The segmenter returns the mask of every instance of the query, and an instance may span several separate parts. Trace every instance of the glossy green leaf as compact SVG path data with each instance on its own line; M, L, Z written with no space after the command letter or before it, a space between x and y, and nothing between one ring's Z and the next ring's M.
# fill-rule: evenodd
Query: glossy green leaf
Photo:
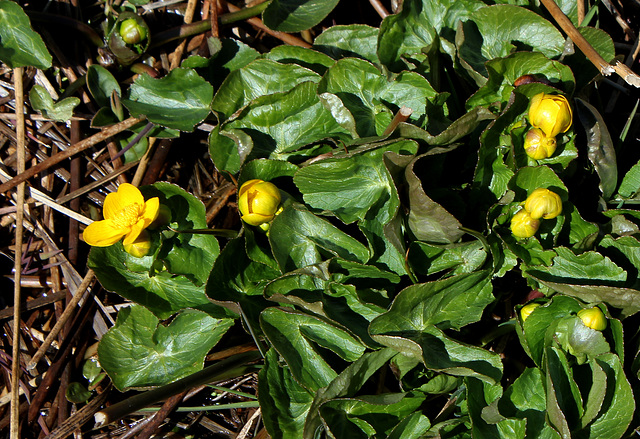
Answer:
M417 240L432 243L452 243L458 241L464 233L461 229L462 227L461 223L441 205L435 202L426 194L421 181L414 169L415 162L421 159L428 160L430 154L418 157L406 167L405 175L408 186L408 202L409 206L408 225L409 228Z
M374 63L379 63L377 52L379 29L371 26L359 24L353 24L351 25L338 25L332 26L324 30L314 41L313 48L326 54L335 60L347 57L356 57L364 59Z
M371 377L376 372L386 364L395 354L393 350L387 348L376 351L365 353L353 363L348 366L334 379L325 387L316 392L309 414L305 424L303 438L306 439L314 439L320 431L322 422L319 410L322 404L333 399L348 396L354 396L365 384Z
M618 189L618 196L624 199L627 198L635 198L640 190L640 162L634 165L624 176L622 180Z
M396 426L388 436L387 439L418 439L424 437L424 436L431 426L428 418L419 412L415 412L405 418L399 423Z
M401 393L388 393L379 395L367 395L349 398L338 398L330 400L320 406L320 413L329 433L336 437L342 437L346 435L351 438L367 438L375 435L386 436L403 419L418 409L425 399L425 395Z
M263 13L263 19L266 25L271 29L283 32L298 32L309 29L322 21L334 8L340 0L273 0Z
M317 50L318 48L314 47L315 50L296 46L291 46L284 45L275 47L270 51L264 55L265 58L283 64L295 64L304 67L322 76L326 71L336 61L329 56Z
M452 275L464 273L469 273L478 269L482 266L487 257L487 251L484 247L481 242L477 240L463 243L446 245L437 245L420 242L413 242L410 248L408 257L413 271L417 274L429 275L441 272L446 270L450 270Z
M262 330L272 345L285 360L296 380L303 386L311 391L315 391L329 384L338 374L323 357L319 348L329 350L345 360L354 361L361 356L365 349L363 345L345 331L318 318L298 312L271 307L264 310L260 316Z
M92 394L82 383L76 382L69 383L65 392L65 396L68 401L77 404L83 403L87 401L92 395Z
M515 439L524 439L526 431L526 422L522 419L506 419L502 416L498 416L499 420L494 420L491 422L485 421L486 414L489 404L493 403L493 395L487 395L487 389L490 385L474 378L465 379L467 387L467 404L472 425L473 438L492 439L492 438ZM500 385L496 385L496 389L501 393L502 389ZM488 393L492 393L495 389L490 389Z
M541 53L537 52L516 52L505 57L492 59L486 62L488 77L487 83L480 88L465 104L468 109L482 105L490 105L496 103L507 103L514 88L515 80L524 75L534 75L538 78L548 80L552 85L570 95L574 91L575 81L571 69L557 61L550 60Z
M605 371L607 378L607 389L600 415L588 426L584 430L585 437L597 437L607 439L613 439L622 437L632 421L635 408L635 403L633 390L625 374L620 361L616 355L612 354L604 354L596 358L595 362Z
M449 46L452 46L455 30L459 21L464 21L470 17L473 11L484 6L483 2L468 0L444 0L440 1L418 0L404 0L400 13L391 15L384 19L380 27L379 48L378 52L381 62L394 71L400 71L407 65L401 60L409 58L423 59L422 49L431 45L438 35L442 35L444 39L450 41ZM451 48L446 52L452 54L455 49ZM445 44L444 40L441 44Z
M96 101L99 106L104 107L109 106L111 101L111 97L114 92L119 96L121 96L121 89L120 85L113 75L104 67L98 64L93 64L87 69L86 80L87 86L92 96Z
M134 117L146 116L149 121L170 128L186 131L191 131L210 114L210 104L213 97L213 87L191 69L176 68L172 70L167 76L157 79L145 74L139 76L130 87L127 97L121 101Z
M517 6L507 5L495 5L482 8L474 12L468 21L462 23L457 32L456 39L456 44L460 58L476 72L484 77L488 75L484 63L489 60L500 57L504 57L519 49L526 47L530 50L540 52L549 58L557 57L563 52L564 38L554 25L537 14L529 10ZM505 22L505 17L510 17Z
M275 439L284 439L302 436L305 421L315 395L299 384L292 375L289 367L280 364L278 352L274 349L270 349L267 353L264 366L260 371L258 384L259 388L258 395L265 425L271 437Z
M318 74L308 69L295 64L283 64L265 59L258 59L239 69L232 71L226 78L217 91L211 105L213 110L219 114L222 120L229 118L236 112L258 97L276 93L280 93L290 90L296 85L307 81L318 82L320 78Z
M36 110L42 112L42 115L46 118L61 122L69 121L73 115L73 112L76 106L80 105L80 99L76 97L68 97L57 102L54 102L50 94L44 87L36 84L31 89L29 93L29 99L32 107Z
M595 107L581 99L576 99L576 112L586 132L587 138L587 143L588 157L595 169L600 179L600 189L605 200L610 199L615 192L617 185L617 164L615 148L607 127L604 120Z
M370 328L372 333L385 334L407 331L411 328L416 331L423 330L434 324L442 329L459 329L464 326L479 320L485 307L494 300L490 278L487 272L476 272L451 277L446 279L409 286L400 292L394 300L388 312L375 319Z
M576 357L578 365L586 362L588 358L593 358L598 355L605 353L610 352L611 348L601 331L592 329L586 326L578 316L571 316L559 320L555 326L555 333L553 337L564 350L575 357Z
M544 384L544 377L540 369L536 368L527 368L509 387L505 389L504 394L498 403L499 412L506 417L511 418L526 419L526 438L537 439L560 439L559 434L545 422L546 402L546 398Z
M321 262L329 257L336 256L355 262L366 262L369 258L369 251L365 246L327 221L313 214L300 205L294 205L287 207L274 220L270 229L270 241L274 256L284 273L292 270Z
M1 0L0 5L0 60L10 68L32 66L41 69L48 69L52 64L52 58L39 34L35 32L31 26L30 20L18 3L7 0Z
M319 84L318 89L319 93L328 92L334 94L340 99L355 118L358 135L364 137L382 135L384 131L392 119L393 113L403 106L413 109L412 118L418 118L426 113L427 100L435 98L436 93L427 80L413 72L406 72L390 80L376 67L368 61L356 58L343 58L335 63L325 74Z
M554 347L548 347L545 351L546 391L547 395L547 412L550 424L559 432L562 437L571 437L571 431L577 426L578 422L584 411L582 399L579 388L573 378L573 372L566 356L562 350Z
M180 313L165 327L151 312L143 307L134 305L119 312L116 325L102 337L98 349L99 361L118 389L123 390L134 387L146 387L166 384L202 369L205 356L233 324L233 319L220 319L214 318L203 312L195 310L187 310Z

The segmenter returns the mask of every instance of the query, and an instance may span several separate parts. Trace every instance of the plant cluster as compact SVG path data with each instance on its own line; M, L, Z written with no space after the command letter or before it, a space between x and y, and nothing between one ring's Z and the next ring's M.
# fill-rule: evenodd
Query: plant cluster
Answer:
M205 356L237 322L254 339L262 355L258 395L265 426L272 438L563 438L567 437L618 438L634 434L640 363L636 315L640 309L640 215L635 207L640 186L640 163L618 170L616 158L623 142L614 143L597 105L590 103L599 73L580 52L567 51L567 40L535 2L486 2L479 0L407 0L379 25L332 25L316 36L311 47L278 46L262 53L234 38L210 38L211 57L191 56L161 79L143 73L124 90L107 68L92 64L86 75L87 89L101 107L94 119L95 126L122 121L126 116L145 117L159 136L178 136L206 122L213 126L207 140L214 167L237 185L241 227L232 234L207 228L203 203L179 186L161 181L138 189L125 183L105 198L101 219L84 229L84 239L92 247L88 263L104 287L131 301L98 345L99 364L119 390L161 386L203 369ZM291 11L284 0L271 2L263 12L264 23L279 31L299 32L317 25L338 2L325 0ZM132 16L113 26L139 57L151 36ZM583 25L578 30L606 60L616 55L609 34ZM579 23L574 2L559 2L573 23Z

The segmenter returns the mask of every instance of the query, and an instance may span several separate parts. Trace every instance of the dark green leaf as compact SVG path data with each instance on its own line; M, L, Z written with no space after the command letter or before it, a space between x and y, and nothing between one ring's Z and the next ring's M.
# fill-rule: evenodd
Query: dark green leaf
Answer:
M369 61L375 64L380 63L377 55L378 39L378 28L360 24L354 24L350 25L338 25L332 26L323 31L314 41L314 49L318 50L332 57L334 60L346 57L358 57Z
M121 100L134 117L145 116L152 122L170 128L186 131L191 131L210 114L210 104L213 97L213 87L191 69L176 68L172 70L167 76L157 79L145 74L139 76L131 86L127 98Z
M264 310L260 316L260 323L263 331L273 346L286 361L295 379L303 386L311 391L315 391L327 385L338 375L319 351L318 347L332 351L340 357L348 361L354 361L361 356L365 349L363 345L343 330L315 317L289 310L272 307Z
M322 76L326 71L336 60L318 51L296 46L281 45L274 47L271 51L264 55L265 58L274 61L284 64L296 64L313 71ZM328 29L334 29L332 27Z
M52 58L39 34L34 31L28 17L17 2L6 0L0 1L0 60L11 68L20 67L33 66L40 69L48 69L52 63Z
M562 437L571 437L571 432L577 425L579 420L583 413L583 406L579 388L573 378L573 373L566 356L562 350L554 347L548 347L545 351L546 389L547 393L547 412L550 424L559 432Z
M305 421L313 400L314 395L299 384L293 377L288 366L279 364L279 355L275 349L270 349L265 358L265 366L260 370L258 383L259 389L258 395L265 425L271 437L275 439L286 439L302 436Z
M366 262L369 258L369 251L365 246L327 221L316 216L299 205L294 205L287 207L274 220L270 229L270 240L274 256L283 272L287 272L299 268L319 263L333 256L338 256L344 259L357 262Z
M337 4L339 0L273 0L263 13L263 19L266 25L271 29L283 32L298 32L309 29L322 21L334 8Z
M60 101L55 103L47 90L42 86L36 84L31 89L29 93L29 97L31 105L36 111L41 111L43 116L56 121L63 122L70 120L73 114L74 108L80 104L80 99L76 97L68 97Z
M186 310L177 315L168 326L162 325L152 313L143 307L134 305L119 312L116 325L102 337L98 349L99 361L118 389L123 390L133 387L146 387L166 384L202 369L205 356L233 324L232 319L216 319L198 310Z
M82 384L78 382L69 383L65 392L65 396L68 401L77 404L83 403L87 401L91 397L92 393Z
M586 132L587 137L588 157L597 172L600 179L600 189L605 200L609 200L615 192L617 185L617 164L615 150L613 143L606 125L602 117L595 107L583 100L576 98L576 112Z
M105 68L98 64L93 64L87 69L86 80L88 89L98 105L102 107L110 106L111 98L114 91L119 96L121 96L121 89L119 83L111 73Z

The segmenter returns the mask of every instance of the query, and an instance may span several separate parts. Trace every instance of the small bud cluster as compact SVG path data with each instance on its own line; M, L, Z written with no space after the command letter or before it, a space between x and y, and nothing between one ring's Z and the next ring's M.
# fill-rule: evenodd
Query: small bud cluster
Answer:
M541 93L534 96L531 100L528 115L529 121L533 128L529 130L525 136L524 145L524 149L528 156L535 160L539 160L551 157L554 153L557 145L556 138L558 134L566 132L570 127L572 123L572 110L566 98L561 95L554 95Z
M511 219L511 228L512 234L518 238L528 238L534 235L539 228L541 219L551 219L556 217L562 213L562 202L560 196L554 192L546 188L538 188L529 195L523 204L523 209L519 210Z

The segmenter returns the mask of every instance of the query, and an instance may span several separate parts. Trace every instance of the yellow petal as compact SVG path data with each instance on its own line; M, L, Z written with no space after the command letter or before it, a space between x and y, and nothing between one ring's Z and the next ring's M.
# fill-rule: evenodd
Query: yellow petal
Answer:
M123 245L127 245L132 244L136 240L146 227L144 219L140 219L137 223L132 226L126 235L123 241Z
M128 231L115 227L111 220L105 220L101 221L96 221L86 227L83 233L84 241L91 246L104 247L112 245L119 241Z
M160 210L160 205L158 196L147 200L144 204L144 206L141 214L143 219L145 223L145 228L149 226L153 221L155 221L159 214Z
M105 199L103 206L103 215L106 220L114 217L128 205L137 204L141 206L144 204L144 199L138 188L128 183L122 183L118 188L117 192L108 194Z

